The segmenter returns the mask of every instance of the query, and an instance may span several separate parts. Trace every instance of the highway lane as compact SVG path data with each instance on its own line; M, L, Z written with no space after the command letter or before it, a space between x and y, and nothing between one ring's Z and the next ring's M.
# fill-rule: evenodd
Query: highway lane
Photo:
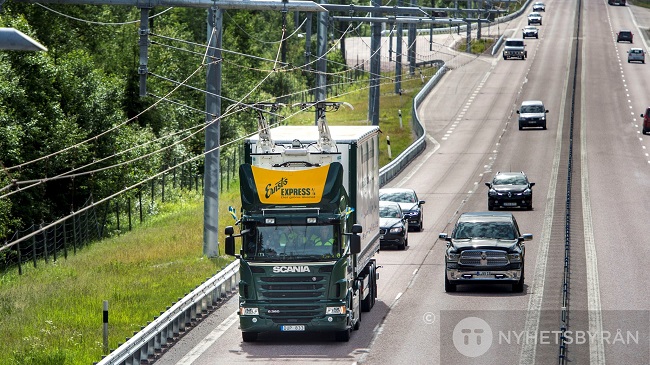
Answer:
M422 106L431 143L421 157L389 185L415 188L426 202L425 230L411 234L407 251L382 250L377 258L380 265L379 301L371 313L363 313L361 329L353 333L350 343L334 343L330 335L262 335L258 343L242 344L237 324L228 319L237 308L234 300L201 323L156 363L161 364L191 363L198 364L266 362L320 363L451 363L546 364L557 359L557 346L534 344L530 346L498 343L477 359L461 356L450 340L450 331L459 318L470 315L483 316L497 329L550 331L559 330L564 212L566 141L570 98L566 90L570 76L570 53L574 45L575 3L549 1L539 40L527 40L529 60L521 61L481 57L452 69ZM645 213L649 197L641 195L649 183L648 137L640 135L639 115L647 104L647 66L626 63L627 44L615 44L612 31L635 26L629 7L610 7L599 1L584 5L580 81L577 141L581 143L574 156L580 168L573 181L583 187L574 205L582 233L571 232L580 238L572 252L571 323L576 329L588 323L584 309L601 307L602 329L622 324L633 325L643 313L614 310L648 309L648 291L643 279L649 252L645 240ZM486 210L486 188L483 184L498 170L524 170L535 183L535 210L514 212L522 231L536 234L534 240L527 243L525 294L512 293L508 286L482 287L459 287L459 293L444 293L443 282L444 242L436 240L438 232L449 231L458 211ZM570 360L579 363L595 362L604 357L611 363L648 363L647 351L630 351L629 347L605 345L601 347L569 346ZM525 99L542 99L550 111L548 131L517 131L515 108ZM512 31L522 28L523 24L512 23ZM537 315L529 309L545 309Z

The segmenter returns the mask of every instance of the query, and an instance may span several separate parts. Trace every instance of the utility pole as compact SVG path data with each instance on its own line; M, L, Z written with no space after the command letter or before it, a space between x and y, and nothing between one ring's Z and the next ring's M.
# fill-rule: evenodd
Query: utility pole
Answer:
M369 95L368 118L372 125L379 126L380 87L379 83L381 70L381 55L379 51L381 42L381 23L377 22L373 22L371 25L371 45L370 68L370 82ZM371 5L377 7L381 5L380 0L372 0Z

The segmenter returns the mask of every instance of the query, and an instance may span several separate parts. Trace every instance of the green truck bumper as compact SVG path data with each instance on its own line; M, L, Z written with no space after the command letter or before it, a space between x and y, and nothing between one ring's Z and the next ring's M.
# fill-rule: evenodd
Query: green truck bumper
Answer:
M308 321L301 320L300 322L296 322L278 323L270 318L265 318L257 316L240 315L240 324L242 332L313 332L342 331L348 329L348 324L347 315L329 315L312 319Z

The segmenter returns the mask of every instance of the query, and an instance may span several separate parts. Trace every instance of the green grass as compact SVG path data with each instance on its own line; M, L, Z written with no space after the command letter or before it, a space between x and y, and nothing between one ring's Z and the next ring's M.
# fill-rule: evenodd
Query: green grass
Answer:
M37 269L27 264L23 268L23 275L18 275L16 270L0 275L0 365L36 365L87 364L100 360L102 353L102 302L107 299L109 306L109 348L114 349L168 307L225 266L233 258L224 256L210 260L202 255L203 241L203 201L201 195L189 192L173 202L160 203L158 214L133 231L92 244L67 259L47 264L40 262ZM419 76L402 80L403 95L393 95L394 84L382 85L380 124L383 142L389 134L394 158L413 141L410 123L412 99L424 84ZM328 114L330 124L367 124L367 88L343 97L356 108ZM220 195L219 224L219 242L224 242L223 229L234 222L227 209L230 204L239 210L240 204L236 181L231 183L231 190ZM389 162L385 143L380 143L380 165ZM397 108L402 110L403 128L399 127ZM422 69L428 80L436 69Z

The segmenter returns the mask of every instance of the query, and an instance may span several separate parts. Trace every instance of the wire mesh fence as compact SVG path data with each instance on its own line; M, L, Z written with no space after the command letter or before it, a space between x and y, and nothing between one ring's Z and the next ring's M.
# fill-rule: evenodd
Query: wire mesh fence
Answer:
M95 204L92 197L80 208L78 214L70 214L53 225L44 223L36 224L15 232L5 239L3 246L19 241L10 248L0 252L0 273L15 269L21 275L25 265L31 265L35 267L64 259L89 245L110 237L129 231L145 223L147 219L159 213L161 204L174 202L190 193L201 195L203 191L204 177L197 162L181 165L141 186L137 189L128 191L100 204ZM219 182L221 192L234 188L238 166L243 162L243 148L233 150L229 155L222 156ZM20 239L32 235L24 241ZM178 164L175 160L174 165Z

